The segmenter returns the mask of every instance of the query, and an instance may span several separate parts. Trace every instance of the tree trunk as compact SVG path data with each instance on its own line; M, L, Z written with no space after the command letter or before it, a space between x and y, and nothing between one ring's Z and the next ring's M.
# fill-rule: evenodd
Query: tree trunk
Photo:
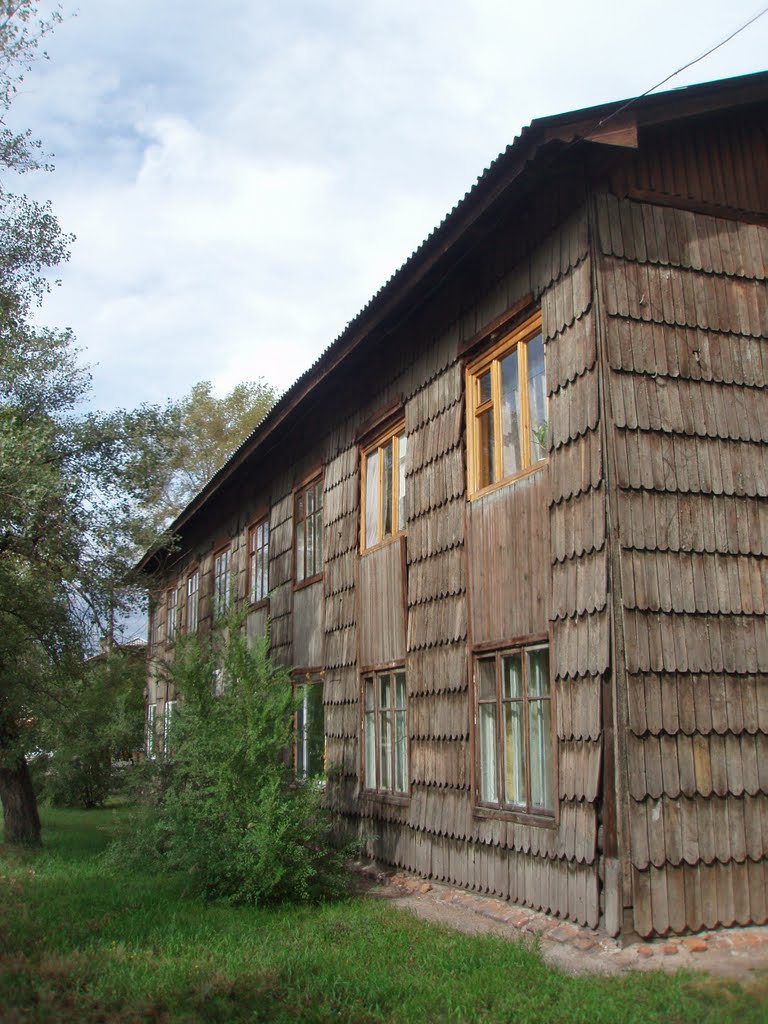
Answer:
M0 798L2 802L4 815L5 842L16 845L41 846L41 828L36 799L26 759L22 755L8 764L0 766Z

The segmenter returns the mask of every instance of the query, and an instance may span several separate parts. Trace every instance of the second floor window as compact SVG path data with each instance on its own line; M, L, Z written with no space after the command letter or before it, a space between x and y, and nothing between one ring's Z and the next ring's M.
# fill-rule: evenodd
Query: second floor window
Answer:
M297 583L319 576L322 572L323 560L322 533L323 519L322 515L323 487L322 478L318 478L295 493L295 544L296 566L295 578Z
M179 622L179 588L174 586L167 591L166 635L166 638L169 643L175 641L178 630Z
M213 609L215 618L225 614L229 606L230 599L231 567L231 550L227 548L214 555L214 582Z
M263 600L268 596L269 528L269 523L266 518L249 530L249 597L252 602L258 602Z
M197 631L199 618L198 606L199 596L199 573L196 571L188 576L186 583L186 630L190 633Z
M466 375L468 458L468 491L470 497L529 470L546 461L549 447L543 337L541 330L541 315L537 314L511 332L500 342L468 365Z
M405 465L407 446L404 424L400 423L374 444L363 451L361 477L363 493L361 503L362 510L361 547L364 551L406 530L405 484Z

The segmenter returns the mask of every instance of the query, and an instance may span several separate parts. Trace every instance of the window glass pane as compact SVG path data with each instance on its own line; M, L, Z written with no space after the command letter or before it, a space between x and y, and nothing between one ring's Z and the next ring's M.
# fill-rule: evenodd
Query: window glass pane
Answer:
M369 548L378 542L378 510L379 506L378 449L368 455L366 461L366 492L365 515L365 544Z
M389 709L391 702L391 683L389 674L379 676L379 685L380 707L383 709Z
M299 524L296 535L296 578L299 583L305 578L305 547L304 524Z
M308 516L305 526L306 528L306 550L305 554L306 570L306 576L314 575L315 543L315 521L314 516Z
M296 714L296 772L298 779L322 773L324 767L324 750L325 744L323 698L323 684L314 683L296 687L302 699Z
M534 807L553 810L553 780L551 722L551 700L547 698L529 701L529 727L531 782L531 802Z
M314 511L315 500L315 492L314 487L309 487L306 493L306 514L309 519Z
M395 770L394 789L398 792L407 792L407 736L405 711L396 711L395 716Z
M494 803L498 802L497 770L496 753L496 704L482 704L479 708L480 758L480 801Z
M477 663L477 681L478 695L480 699L496 699L496 663L495 658L480 659Z
M490 408L477 417L477 454L478 458L477 477L478 488L482 488L495 482L495 437L494 432L493 409Z
M503 658L503 695L505 700L510 699L522 699L523 695L522 666L522 660L520 654L515 654Z
M395 707L399 709L404 709L406 705L406 696L405 673L399 672L395 674Z
M311 575L318 575L322 570L322 482L318 481L314 486L313 543L312 559L308 561Z
M503 475L507 476L522 470L520 426L520 402L518 352L516 347L500 362L501 372L502 404L501 414Z
M365 713L365 784L366 788L373 789L377 788L376 775L376 747L375 724L375 712L372 710Z
M324 715L323 698L323 683L315 683L306 687L307 692L308 718L307 732L308 736L308 775L314 775L324 772L325 748Z
M381 789L392 790L392 774L391 770L392 760L392 730L391 713L383 710L380 715L380 783Z
M398 489L398 532L406 529L406 518L407 514L406 505L406 478L405 474L407 446L407 439L404 433L398 437L398 460L399 464L398 469L399 474Z
M528 398L529 406L531 462L535 463L544 460L548 453L547 405L546 398L543 336L539 335L527 343L528 378Z
M526 805L525 754L523 723L524 703L520 701L504 703L504 750L505 772L505 802Z
M547 648L531 651L527 654L528 659L529 697L538 697L549 696L550 691L549 678L549 653Z
M482 404L491 400L492 391L491 378L491 373L489 369L478 378L478 404Z
M382 447L382 480L383 502L382 514L383 518L383 536L390 536L393 532L393 443L391 439Z
M372 677L370 677L365 680L364 688L365 686L365 710L372 710L375 708L374 681Z

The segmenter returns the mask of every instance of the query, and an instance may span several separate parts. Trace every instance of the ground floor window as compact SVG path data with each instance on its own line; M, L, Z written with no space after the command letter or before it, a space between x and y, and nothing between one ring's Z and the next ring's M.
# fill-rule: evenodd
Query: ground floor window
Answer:
M479 655L475 661L475 681L478 764L479 774L478 796L481 804L533 813L552 814L554 809L554 761L552 731L552 706L549 669L549 652L546 645L534 645Z
M408 752L406 676L403 668L366 674L363 678L364 714L364 772L366 789L382 792L404 794L408 792Z
M307 674L294 682L294 690L297 696L297 706L295 714L294 747L294 766L297 779L305 779L322 774L325 769L325 729L323 699L323 683L321 675Z
M147 706L145 728L145 754L148 759L154 759L156 752L156 704L152 703Z
M175 714L176 700L171 700L165 702L163 718L163 753L166 758L172 757L173 753L173 723Z

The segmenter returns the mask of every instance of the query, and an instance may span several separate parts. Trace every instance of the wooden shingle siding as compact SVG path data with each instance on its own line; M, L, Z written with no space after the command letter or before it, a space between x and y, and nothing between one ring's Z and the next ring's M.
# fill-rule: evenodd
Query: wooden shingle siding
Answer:
M600 286L607 317L605 335L617 494L621 627L627 667L629 828L635 926L641 935L766 920L764 810L768 792L768 734L759 712L766 704L768 654L766 545L768 541L768 398L762 337L768 334L767 228L603 195L596 202Z
M361 667L405 661L405 636L403 598L403 575L401 545L396 539L362 555L359 561L359 654Z
M631 161L623 163L614 175L611 190L617 195L636 194L643 198L683 206L689 201L733 211L766 211L768 207L768 183L760 170L768 166L768 133L758 117L747 114L725 117L705 123L692 121L686 125L649 129L640 150Z
M468 509L471 562L479 571L470 572L470 599L473 618L473 643L478 644L545 633L548 629L550 592L542 577L550 561L549 521L546 512L549 490L549 467L541 470L472 502ZM515 589L515 600L498 600L510 585Z

